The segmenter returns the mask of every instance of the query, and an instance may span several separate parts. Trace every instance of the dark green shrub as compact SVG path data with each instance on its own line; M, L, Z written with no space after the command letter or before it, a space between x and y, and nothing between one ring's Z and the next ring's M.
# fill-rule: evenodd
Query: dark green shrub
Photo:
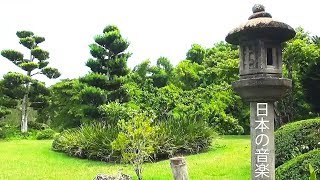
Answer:
M0 139L8 139L13 138L20 139L24 137L21 133L20 131L20 127L11 126L7 124L6 124L1 127L0 128Z
M280 165L289 160L299 155L320 147L320 119L308 119L310 120L305 120L292 123L285 125L278 129L275 133L275 141L276 151L275 149L276 157L276 167L280 166Z
M286 162L280 166L276 169L276 179L279 180L299 180L308 180L310 176L309 168L309 164L311 164L312 165L314 169L319 170L316 172L319 172L320 168L320 149L316 149L314 150L309 152L298 156Z
M4 139L6 136L5 131L3 127L0 127L0 139Z
M0 122L0 139L5 139L6 137L6 128L10 126L6 124L8 123L1 121Z
M28 127L29 129L38 130L44 130L50 127L46 124L33 121L29 121L28 123Z
M41 131L37 132L36 137L37 140L49 139L53 139L56 132L53 130L49 128L48 128L46 129L45 129Z
M3 121L0 120L0 128L3 127L7 126L7 123Z
M89 125L84 125L76 129L72 129L64 131L53 140L52 149L56 151L64 152L72 156L83 158L94 159L106 161L114 161L119 160L120 156L115 152L112 151L111 142L117 137L118 133L118 128L109 126L101 123L96 123Z
M21 125L10 125L6 123L1 123L0 128L0 139L36 139L37 133L38 135L39 130L35 130L34 128L29 128L28 132L26 133L21 133L20 126ZM47 125L46 125L42 127L47 127Z

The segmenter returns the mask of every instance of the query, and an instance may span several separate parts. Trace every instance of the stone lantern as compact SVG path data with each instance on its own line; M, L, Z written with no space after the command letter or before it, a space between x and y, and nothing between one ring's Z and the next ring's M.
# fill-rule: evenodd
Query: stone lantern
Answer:
M274 130L274 102L284 96L287 91L292 85L292 81L286 78L282 78L282 43L291 39L296 35L294 29L285 23L273 20L271 14L266 12L263 5L257 4L252 7L253 13L247 22L234 29L227 35L226 40L228 43L240 46L240 79L232 84L236 92L246 101L250 102L250 121L251 143L251 163L252 171L251 173L252 179L275 179Z

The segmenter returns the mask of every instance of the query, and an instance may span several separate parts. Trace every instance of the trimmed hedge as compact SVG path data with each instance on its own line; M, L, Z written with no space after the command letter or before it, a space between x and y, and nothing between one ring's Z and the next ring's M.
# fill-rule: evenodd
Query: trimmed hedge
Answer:
M320 167L320 149L316 149L314 150L296 157L292 159L280 166L276 169L276 179L279 180L297 180L299 179L308 180L310 176L308 165L311 164L316 171L317 169L317 173L319 173Z
M317 148L320 148L320 119L310 119L308 120L304 120L292 123L285 125L278 129L275 133L275 143L276 151L275 149L276 157L276 161L275 163L277 167L289 160L304 153L305 153Z

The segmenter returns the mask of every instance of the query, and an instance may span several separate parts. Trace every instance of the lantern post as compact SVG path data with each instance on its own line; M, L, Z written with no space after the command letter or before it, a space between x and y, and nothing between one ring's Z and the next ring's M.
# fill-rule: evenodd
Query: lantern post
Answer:
M271 14L265 11L264 5L257 4L252 7L253 14L249 18L247 22L232 30L226 37L226 41L231 44L239 45L240 49L240 65L239 69L240 75L240 79L232 84L235 91L246 101L250 102L250 123L251 145L251 179L256 180L275 180L275 156L274 133L274 102L278 100L286 94L287 90L292 87L292 80L282 77L282 43L291 39L296 35L294 29L285 23L273 20Z

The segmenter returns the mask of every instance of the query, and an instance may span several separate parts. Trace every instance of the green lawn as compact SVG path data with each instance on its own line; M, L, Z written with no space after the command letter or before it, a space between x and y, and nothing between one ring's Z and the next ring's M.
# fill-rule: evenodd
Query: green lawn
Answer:
M91 180L97 173L114 173L120 170L128 174L134 175L134 172L130 166L99 162L79 159L67 156L61 153L54 152L50 150L52 141L22 140L13 140L9 141L0 141L0 179L15 179L68 179L75 180L86 179ZM190 179L207 179L211 180L232 179L237 180L246 179L250 179L250 145L249 136L224 136L216 139L212 149L207 152L196 155L186 156ZM143 179L173 179L168 159L157 163L148 163L144 166Z

